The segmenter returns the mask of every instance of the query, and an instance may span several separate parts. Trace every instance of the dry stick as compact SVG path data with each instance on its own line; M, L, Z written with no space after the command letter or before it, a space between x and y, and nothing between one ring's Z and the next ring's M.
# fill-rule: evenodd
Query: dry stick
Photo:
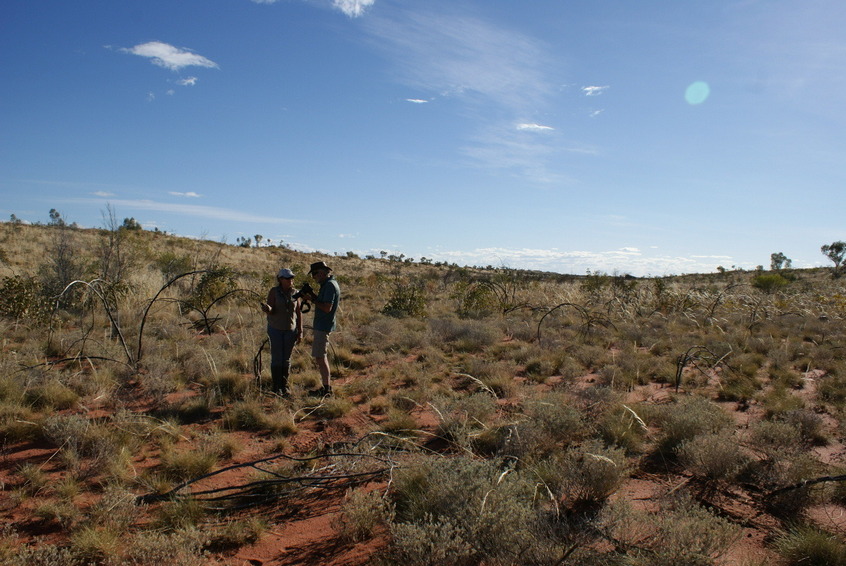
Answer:
M768 493L765 497L770 497L788 491L802 488L803 487L814 485L819 483L837 481L846 481L846 474L835 476L825 476L812 479L804 480L795 484L777 489Z
M349 453L335 453L303 458L294 457L283 454L279 454L248 462L228 466L207 474L187 480L164 494L149 494L140 496L136 499L140 503L150 503L173 498L177 496L179 491L195 483L226 472L245 467L252 467L258 469L258 465L264 463L284 458L291 461L300 462L306 462L331 457L367 457L390 465L391 467L395 465L393 461L373 455ZM208 494L221 491L250 488L254 484L260 484L265 482L254 482L248 484L198 492L200 494ZM315 478L306 477L288 478L283 481L271 479L271 483L285 483ZM322 479L344 479L344 475L327 477ZM368 474L384 473L384 469L376 472L368 472Z

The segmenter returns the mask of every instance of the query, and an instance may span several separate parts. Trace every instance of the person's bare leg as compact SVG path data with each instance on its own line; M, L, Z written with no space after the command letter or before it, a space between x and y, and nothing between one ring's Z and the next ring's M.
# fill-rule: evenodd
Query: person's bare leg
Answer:
M323 356L315 359L321 378L322 384L325 390L329 391L331 387L331 377L330 368L328 356Z

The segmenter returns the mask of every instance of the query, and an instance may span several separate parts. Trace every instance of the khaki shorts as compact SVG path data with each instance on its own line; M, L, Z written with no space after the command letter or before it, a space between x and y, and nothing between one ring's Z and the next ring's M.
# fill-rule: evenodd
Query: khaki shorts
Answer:
M313 332L312 357L317 358L321 358L327 355L327 349L329 340L329 332L314 330Z

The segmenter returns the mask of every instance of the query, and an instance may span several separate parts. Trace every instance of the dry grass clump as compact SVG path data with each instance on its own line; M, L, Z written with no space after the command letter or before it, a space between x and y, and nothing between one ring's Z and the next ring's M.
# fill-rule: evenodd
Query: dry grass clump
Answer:
M485 320L481 321L465 320L454 318L435 318L429 320L429 335L432 342L460 352L477 352L493 344L502 338L501 330L494 324Z
M785 560L785 564L789 566L846 566L846 546L841 537L821 530L812 526L800 524L780 534L774 544L775 549Z
M296 433L297 429L292 416L287 410L281 408L268 412L262 404L256 399L247 399L232 404L224 413L222 419L223 426L231 430L241 430L257 432L266 432L288 436Z

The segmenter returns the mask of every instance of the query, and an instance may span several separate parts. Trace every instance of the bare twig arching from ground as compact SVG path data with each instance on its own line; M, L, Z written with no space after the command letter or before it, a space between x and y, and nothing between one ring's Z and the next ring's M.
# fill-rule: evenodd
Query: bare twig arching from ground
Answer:
M675 390L677 394L680 387L684 369L691 361L699 371L703 371L695 364L697 360L703 359L702 352L707 352L711 357L713 361L711 364L710 369L714 368L722 362L732 351L731 349L722 356L718 356L712 352L705 346L698 345L690 348L677 359L677 367L675 381Z
M616 328L609 320L600 318L595 316L583 306L574 303L566 302L555 306L551 308L543 315L538 323L537 328L536 340L540 343L541 337L541 327L545 318L557 310L564 307L572 307L579 313L583 320L583 324L580 330L580 334L585 335L589 332L592 326L596 324L607 327L610 326Z

